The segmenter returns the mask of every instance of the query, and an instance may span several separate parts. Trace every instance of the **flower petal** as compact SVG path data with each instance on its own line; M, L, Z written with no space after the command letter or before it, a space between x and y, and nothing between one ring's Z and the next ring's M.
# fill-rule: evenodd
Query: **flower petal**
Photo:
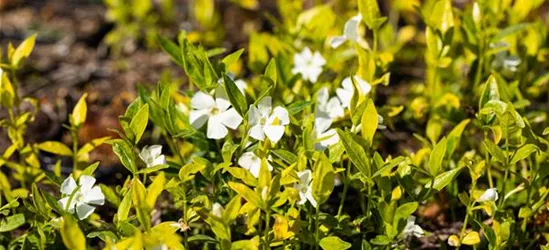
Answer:
M290 120L289 119L289 115L287 109L283 108L284 107L277 106L273 111L272 115L269 118L269 123L273 124L272 123L274 119L274 117L278 118L280 125L285 125L289 124Z
M79 191L84 194L90 191L95 183L96 181L97 180L93 177L88 175L81 175L79 179L80 189Z
M79 219L82 220L86 218L92 214L94 211L95 209L96 208L85 203L78 203L76 207L76 211Z
M67 205L70 198L70 196L68 196L63 198L58 201L59 204L62 209L67 211L70 213L74 213L75 205L75 199L73 198L71 202L71 205L68 206L68 210L67 209Z
M269 139L271 141L274 143L278 142L282 137L284 134L285 127L282 125L266 125L264 128L264 132L265 134Z
M316 208L317 207L317 203L312 194L312 186L310 186L309 185L308 190L305 196L306 196L307 200L309 200L309 201L313 206L314 207Z
M153 146L149 146L150 155L154 157L153 158L160 156L162 153L162 146L160 145L151 145Z
M221 111L226 111L230 106L231 105L226 91L224 87L220 85L216 89L216 97L215 99L216 105L220 112Z
M300 184L305 185L309 185L309 181L310 182L312 177L311 176L311 171L308 169L304 170L300 172L297 172L297 174L300 180Z
M257 105L259 113L261 117L267 117L271 113L272 107L272 98L269 96L265 96Z
M254 158L256 157L254 153L252 152L244 152L238 160L238 165L247 170L251 169L250 168L253 164Z
M198 129L200 128L207 122L208 118L208 114L209 110L204 110L194 110L190 111L189 117L189 121L191 124L193 128Z
M71 174L69 177L64 180L62 184L60 189L61 193L68 195L71 195L75 188L76 190L77 186L76 182L72 176Z
M215 101L214 101L213 97L203 92L198 92L192 97L191 102L191 107L198 110L209 109L215 105Z
M249 135L254 139L262 141L264 140L264 130L262 125L258 124L252 126L249 131Z
M241 123L243 119L242 118L234 108L231 108L219 115L219 118L222 123L226 126L232 129L236 129Z
M96 205L102 205L104 204L104 200L105 198L100 187L99 186L95 186L88 192L84 194L83 195L83 199L85 203Z
M222 123L218 116L211 116L208 120L207 133L207 137L211 139L221 139L225 137L228 133L228 131L226 127Z
M316 99L316 103L321 106L323 106L328 103L329 97L329 91L327 87L323 87L318 91Z
M339 47L340 46L345 42L347 41L347 38L344 36L338 36L330 38L329 43L330 47L334 49Z

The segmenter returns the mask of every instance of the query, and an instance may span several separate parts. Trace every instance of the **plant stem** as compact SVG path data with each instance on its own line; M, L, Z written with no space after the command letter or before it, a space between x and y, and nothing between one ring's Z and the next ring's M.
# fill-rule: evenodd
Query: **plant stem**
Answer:
M316 242L315 249L319 250L319 246L320 236L319 237L320 228L319 230L320 225L320 221L319 217L320 213L320 209L319 208L320 204L317 204L316 208L315 231L315 236Z
M351 162L349 159L347 166L344 182L344 186L342 194L342 196L338 210L337 216L335 217L339 217L341 215L346 197L348 191L349 183L350 185L351 165L352 167Z
M269 230L270 232L270 217L271 213L270 209L267 209L266 214L265 221L266 227L264 231L265 249L270 249Z

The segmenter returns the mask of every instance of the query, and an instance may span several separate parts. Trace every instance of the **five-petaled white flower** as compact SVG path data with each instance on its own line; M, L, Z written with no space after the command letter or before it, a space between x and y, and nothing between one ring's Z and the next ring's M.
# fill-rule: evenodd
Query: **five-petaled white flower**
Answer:
M352 81L350 77L346 77L342 82L342 88L338 88L336 91L337 96L338 96L341 102L343 107L346 108L350 106L351 100L354 94L354 89ZM368 94L371 91L372 87L368 82L355 75L354 78L356 82L357 82L360 89L360 92L364 95Z
M294 66L292 70L292 74L301 74L303 79L308 80L312 83L315 83L318 79L319 75L322 73L322 67L325 65L326 61L318 51L313 53L307 46L301 53L294 54Z
M488 188L477 200L478 202L493 201L497 201L499 197L496 188Z
M296 185L294 187L298 190L300 199L298 202L299 205L303 205L308 200L315 208L317 207L317 203L313 196L312 191L312 174L310 170L306 169L306 170L300 172L296 172L299 178L299 182L295 184Z
M360 36L359 31L359 27L363 17L359 14L352 17L345 22L344 28L343 35L330 38L329 43L332 48L337 48L342 44L347 41L353 41L360 45L360 46L364 48L368 48L368 44L364 38Z
M95 209L94 205L104 205L104 195L99 186L94 186L96 179L87 175L81 175L79 179L79 186L71 175L63 182L60 189L61 193L66 196L58 201L62 209L66 210L70 213L74 214L75 210L79 219L82 220L92 214Z
M246 152L242 154L242 155L238 160L238 165L247 170L255 177L258 178L260 172L262 159L259 157L253 152ZM267 166L269 171L270 171L274 170L271 164L267 162Z
M254 139L263 141L265 135L271 141L275 143L281 139L284 133L285 126L289 124L289 116L288 112L285 108L278 106L272 109L272 100L270 96L266 96L260 101L257 106L250 106L249 115L249 123L251 127L248 134Z
M147 168L156 166L164 164L166 164L165 156L163 155L162 154L162 146L160 145L154 145L150 146L145 146L141 151L139 155L139 156L143 161L146 165Z
M190 113L189 119L193 127L197 129L202 127L207 121L207 137L211 139L222 139L229 133L227 128L236 129L242 121L242 117L238 114L234 108L229 108L231 104L230 103L226 92L222 86L218 86L215 93L216 97L215 99L209 94L202 92L197 92L191 100L191 105L193 109Z
M407 219L407 223L404 229L403 234L404 237L414 236L418 238L422 237L424 235L424 231L420 226L415 224L415 220L416 218L415 216L411 216Z

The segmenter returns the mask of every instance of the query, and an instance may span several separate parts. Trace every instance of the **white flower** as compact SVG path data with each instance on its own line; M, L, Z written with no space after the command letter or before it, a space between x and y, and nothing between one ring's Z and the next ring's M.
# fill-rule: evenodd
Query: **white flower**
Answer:
M312 178L311 174L312 174L310 170L307 169L305 170L297 173L300 181L293 186L298 190L300 199L298 202L299 205L303 205L308 200L315 208L317 207L317 203L314 198L312 194Z
M344 28L343 35L330 38L329 43L332 48L337 48L342 44L347 41L353 41L360 45L360 46L364 48L368 48L368 45L364 38L360 36L359 31L359 27L363 17L359 14L354 16L345 22Z
M166 164L165 157L161 152L162 152L162 146L160 145L153 145L151 146L145 146L141 151L139 155L139 156L146 164L146 168L153 167L159 165Z
M246 152L242 154L242 155L238 160L238 165L247 170L255 177L258 178L260 173L261 165L262 160L255 153L251 152ZM270 165L267 161L267 166L269 171L272 171L273 169L272 165Z
M322 67L325 65L326 61L318 51L313 54L311 50L307 47L300 53L294 54L294 66L292 70L292 74L301 74L303 79L308 80L312 83L315 83L322 72Z
M332 122L336 119L344 116L344 109L337 97L329 98L328 89L326 88L322 88L317 95L317 103L315 115L314 136L313 140L320 140L315 145L315 149L319 150L323 150L330 146L339 142L339 137L334 129L330 129Z
M499 197L498 196L497 189L495 188L488 188L477 200L478 202L493 201L497 201Z
M420 226L415 224L415 216L410 216L407 221L407 223L404 229L403 233L404 237L414 236L418 238L422 237L424 235L424 231Z
M93 186L96 180L95 178L87 175L81 175L79 179L79 186L71 175L63 182L60 189L61 193L66 196L58 201L62 208L72 214L76 211L77 215L80 220L84 219L91 215L95 209L94 205L104 205L104 195L99 186Z
M223 217L224 209L222 205L220 203L216 202L212 205L212 214L217 217L220 218L222 218Z
M193 127L197 129L201 127L207 122L207 137L211 139L223 139L228 133L227 127L232 129L236 129L242 121L242 117L238 114L234 108L230 108L230 103L226 93L222 86L219 86L216 90L216 96L215 101L212 96L202 92L196 93L191 100L191 105L193 109L190 113L189 119Z
M329 98L328 87L323 87L325 88L320 89L317 95L317 99L316 103L317 113L320 112L325 113L327 117L333 120L344 116L344 108L341 103L339 99L336 97Z
M354 94L354 89L352 81L350 77L348 77L344 79L343 78L342 85L343 88L337 88L336 93L339 98L341 102L343 107L345 108L350 106L351 100ZM366 81L355 75L354 78L360 88L361 91L363 95L367 95L371 90L372 88L370 84Z
M250 105L249 116L249 122L251 127L249 133L251 137L257 140L263 141L265 134L269 140L275 143L281 139L284 133L285 126L289 124L289 116L288 111L284 108L279 106L272 109L272 100L270 96L267 96L260 101L256 107Z

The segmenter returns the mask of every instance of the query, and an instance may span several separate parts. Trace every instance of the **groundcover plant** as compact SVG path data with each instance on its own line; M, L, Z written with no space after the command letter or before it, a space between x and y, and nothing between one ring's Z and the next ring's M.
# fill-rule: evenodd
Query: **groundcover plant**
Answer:
M109 128L114 135L79 144L79 131L89 118L85 93L76 104L65 127L72 137L72 146L56 141L29 143L24 133L35 119L40 100L20 95L17 74L35 46L35 34L17 46L8 45L0 57L0 101L3 117L0 123L12 144L0 156L0 249L414 249L421 248L549 249L548 205L549 181L547 101L549 84L547 33L547 4L542 0L514 1L470 1L457 5L450 0L394 1L382 12L376 0L309 2L304 9L302 1L280 0L276 3L279 16L268 16L272 31L252 34L247 46L231 53L219 48L203 47L200 38L182 30L175 39L155 35L155 42L185 73L189 81L181 87L164 77L155 87L139 86L136 97L119 119L120 129ZM123 183L101 183L93 177L101 162L90 163L88 154L101 144L109 144L126 171ZM410 62L416 78L390 74L398 62ZM54 154L60 159L53 170L41 168L40 154ZM195 9L216 14L213 1L203 0ZM108 5L114 14L133 5L109 0ZM61 166L73 168L71 175L61 175ZM232 1L248 8L257 1ZM148 10L132 14L144 21ZM123 27L112 32L109 44L119 41L113 38ZM203 43L213 44L211 36Z

